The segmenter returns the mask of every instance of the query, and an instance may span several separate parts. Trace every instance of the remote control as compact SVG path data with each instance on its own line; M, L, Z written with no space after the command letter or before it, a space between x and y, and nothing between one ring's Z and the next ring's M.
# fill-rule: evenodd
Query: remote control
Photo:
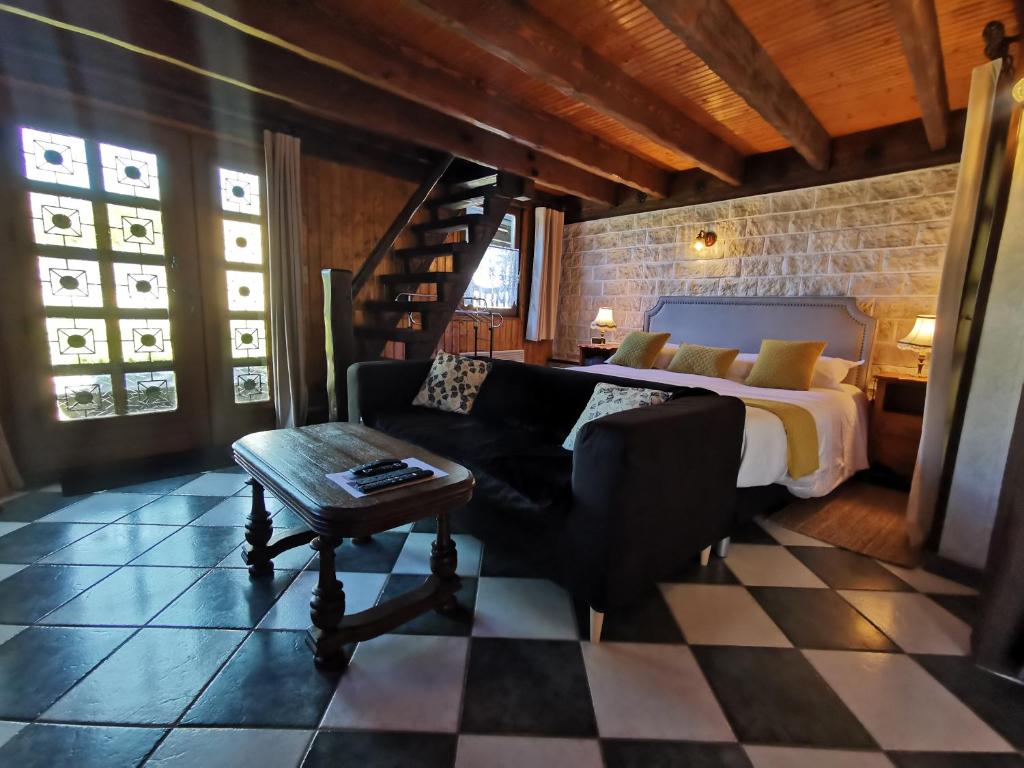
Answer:
M411 482L431 477L435 473L428 469L414 468L382 478L374 478L358 484L357 486L362 493L371 493L395 487Z
M382 459L355 467L351 470L354 477L359 478L378 476L382 474L396 470L405 469L408 465L396 459Z

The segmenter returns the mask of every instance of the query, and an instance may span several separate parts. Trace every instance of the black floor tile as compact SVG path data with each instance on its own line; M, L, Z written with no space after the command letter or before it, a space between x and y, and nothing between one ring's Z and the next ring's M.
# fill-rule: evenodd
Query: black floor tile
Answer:
M430 517L416 521L412 527L412 532L429 533L437 533L437 527L436 518ZM457 534L468 534L471 532L453 515L449 515L449 523L450 533Z
M32 523L0 537L0 562L4 563L19 564L32 563L100 529L100 524L58 523Z
M579 642L474 638L471 645L463 704L461 732L489 734L521 734L575 737L596 737L596 724Z
M910 586L870 558L844 549L828 547L788 547L787 549L829 586L834 589L865 590L912 591Z
M1004 679L976 667L969 658L959 656L918 655L914 657L928 672L972 709L995 730L1016 748L1024 750L1024 686Z
M980 595L948 595L928 594L929 598L969 625L973 626L978 616L980 608Z
M28 720L37 717L81 678L131 636L133 630L118 628L90 628L28 627L0 646L0 719ZM0 760L0 764L17 765Z
M82 726L42 724L30 724L0 749L0 765L22 768L50 768L57 765L72 766L76 768L127 768L140 765L164 733L163 729Z
M39 491L27 493L4 502L0 508L0 521L11 522L31 522L82 499L81 495L66 496L60 493Z
M483 549L480 575L486 577L513 578L547 578L551 577L550 568L545 569L542 564L531 562L528 556L524 556L524 550L515 547L486 545Z
M271 578L250 579L247 570L229 569L215 569L210 571L151 621L153 626L172 626L253 629L296 576L297 571L275 570Z
M684 565L676 572L662 581L668 583L687 583L725 585L737 585L741 583L726 565L726 560L712 556L708 566L701 566L698 558L694 559Z
M876 748L876 744L864 728L797 649L695 646L692 650L740 741L761 744L828 747Z
M714 744L686 742L604 739L601 743L606 768L716 768L753 768L743 749L737 744Z
M95 565L122 565L137 557L176 531L173 526L152 526L112 524L100 529L44 558L44 562L53 563Z
M200 567L212 567L221 561L244 540L244 529L235 527L188 526L181 529L132 562L132 565Z
M341 572L359 572L390 573L407 539L407 534L401 533L386 532L374 535L369 543L355 544L348 540L336 549L336 571ZM319 570L319 555L307 564L307 569Z
M840 596L831 590L816 589L759 587L748 589L761 606L795 646L804 649L880 651L899 651L898 647Z
M156 494L160 495L168 493L199 477L199 472L194 474L180 475L172 477L156 479L117 487L112 489L120 492L133 493Z
M406 768L413 766L420 768L450 768L454 762L457 742L455 735L424 733L374 732L343 731L324 731L317 733L301 768Z
M114 569L110 567L90 566L36 565L24 569L0 582L0 624L32 624L110 574Z
M602 642L684 643L684 638L663 597L660 590L655 589L628 608L609 611L605 616L601 638ZM577 605L577 625L589 633L589 609L575 601Z
M337 684L337 676L320 672L315 667L312 653L305 643L305 632L258 631L252 634L186 714L183 721L187 725L227 725L314 728L322 717Z
M170 525L176 526L186 525L199 517L217 504L223 501L223 497L189 496L168 495L160 498L121 518L119 523Z
M462 586L456 595L459 605L458 610L449 615L442 615L434 611L429 611L391 631L400 634L450 636L469 636L472 628L477 588L477 578L462 577ZM391 574L378 600L378 604L411 590L421 585L425 577L420 575L406 574Z
M753 544L778 545L777 541L754 520L750 520L729 536L732 543Z
M1024 759L1019 755L1008 753L1004 754L992 753L933 753L911 752L888 752L887 756L897 768L1024 768Z
M204 574L203 569L142 567L123 567L107 579L81 594L45 618L44 623L61 625L134 626L144 625L168 604Z
M144 725L172 725L245 637L245 632L234 630L143 628L44 713L43 719L62 722L84 722Z

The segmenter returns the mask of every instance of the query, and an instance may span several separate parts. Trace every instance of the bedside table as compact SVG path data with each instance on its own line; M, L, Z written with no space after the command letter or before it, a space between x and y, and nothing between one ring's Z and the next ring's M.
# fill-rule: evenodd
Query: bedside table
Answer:
M881 375L876 378L876 387L870 415L869 440L869 459L872 465L881 465L909 480L915 467L921 434L927 379L886 375Z
M618 345L614 344L579 344L579 357L580 365L587 366L594 365L606 362L618 349Z

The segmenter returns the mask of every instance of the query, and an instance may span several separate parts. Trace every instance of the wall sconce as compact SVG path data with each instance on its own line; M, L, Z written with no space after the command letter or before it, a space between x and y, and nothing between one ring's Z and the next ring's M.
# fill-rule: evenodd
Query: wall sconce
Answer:
M717 241L717 236L714 231L701 229L694 240L694 250L699 251L703 250L705 247L709 248L714 246Z
M1014 85L1012 92L1015 99L1020 103L1024 104L1024 76Z

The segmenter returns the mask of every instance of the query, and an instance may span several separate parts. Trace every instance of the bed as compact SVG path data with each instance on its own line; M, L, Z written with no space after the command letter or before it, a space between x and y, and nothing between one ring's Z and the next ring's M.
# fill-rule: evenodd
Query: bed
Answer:
M737 486L748 489L782 484L796 497L809 498L826 495L858 471L867 469L867 429L868 405L864 390L867 380L867 363L854 369L839 389L814 388L805 392L748 387L738 381L675 373L656 368L643 370L605 364L576 369L637 379L710 389L723 395L767 399L799 405L813 416L818 435L818 471L795 479L787 473L787 439L780 417L759 408L747 408L743 450ZM661 296L645 315L644 330L671 333L669 344L689 343L736 348L743 353L757 353L763 338L796 340L811 339L827 341L824 355L852 360L870 361L876 321L859 310L853 297L762 298Z

